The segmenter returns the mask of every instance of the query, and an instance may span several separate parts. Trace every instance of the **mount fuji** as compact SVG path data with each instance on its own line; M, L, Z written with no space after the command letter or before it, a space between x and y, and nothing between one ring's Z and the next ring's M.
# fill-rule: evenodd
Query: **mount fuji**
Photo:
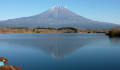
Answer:
M0 21L0 27L10 27L8 28L13 27L26 27L30 28L43 27L47 28L50 27L56 28L65 27L73 27L81 29L108 29L110 28L119 26L119 25L111 23L103 22L101 22L89 19L82 16L78 15L74 13L68 9L62 6L56 6L54 7L53 7L50 9L40 14L34 15L35 16L25 17L19 18L6 20L4 21Z

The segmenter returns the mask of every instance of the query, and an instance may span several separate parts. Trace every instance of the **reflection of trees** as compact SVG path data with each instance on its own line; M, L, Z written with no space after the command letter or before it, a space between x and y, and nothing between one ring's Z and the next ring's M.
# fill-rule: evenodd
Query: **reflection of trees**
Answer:
M120 45L120 38L109 38L111 43L114 45Z

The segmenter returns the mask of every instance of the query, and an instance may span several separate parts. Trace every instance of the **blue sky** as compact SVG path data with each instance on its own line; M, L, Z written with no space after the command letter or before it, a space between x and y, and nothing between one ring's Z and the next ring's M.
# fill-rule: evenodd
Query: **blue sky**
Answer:
M120 24L120 0L61 0L58 2L63 1L63 5L68 7L71 10L76 13L80 15L88 18L91 19L99 21L109 22L116 23ZM57 4L57 0L0 0L0 20L12 19L14 18L25 17L34 15L42 13L44 11L45 11L53 6L55 6Z

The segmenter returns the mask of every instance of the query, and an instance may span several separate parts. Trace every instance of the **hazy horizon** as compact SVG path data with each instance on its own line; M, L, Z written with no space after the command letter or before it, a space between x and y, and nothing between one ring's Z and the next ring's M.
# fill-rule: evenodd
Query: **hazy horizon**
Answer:
M119 15L120 10L120 8L119 10L120 4L119 6L120 1L116 0L109 0L109 3L108 0L102 0L100 1L92 0L93 1L85 0L84 1L82 0L76 1L78 0L73 0L67 1L69 0L64 0L62 1L61 1L60 5L65 6L67 6L67 8L81 16L83 16L87 18L99 21L106 22L116 23L119 24L120 22L120 13ZM0 13L1 17L0 15L0 21L4 20L17 18L24 17L28 17L34 15L39 14L49 9L57 4L57 1L53 0L43 0L45 1L41 0L37 1L31 0L25 0L27 1L22 0L18 1L14 0L8 1L10 0L1 0L0 5L0 11L1 9Z

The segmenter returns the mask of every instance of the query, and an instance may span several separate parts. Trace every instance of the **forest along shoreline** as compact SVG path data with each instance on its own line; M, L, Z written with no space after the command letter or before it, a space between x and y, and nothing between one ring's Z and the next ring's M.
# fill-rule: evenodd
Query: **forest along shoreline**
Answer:
M95 30L83 29L79 29L71 27L64 27L56 29L57 28L24 28L20 27L22 28L0 28L0 33L3 34L16 33L104 33L110 37L120 37L120 28L112 28L108 30Z

